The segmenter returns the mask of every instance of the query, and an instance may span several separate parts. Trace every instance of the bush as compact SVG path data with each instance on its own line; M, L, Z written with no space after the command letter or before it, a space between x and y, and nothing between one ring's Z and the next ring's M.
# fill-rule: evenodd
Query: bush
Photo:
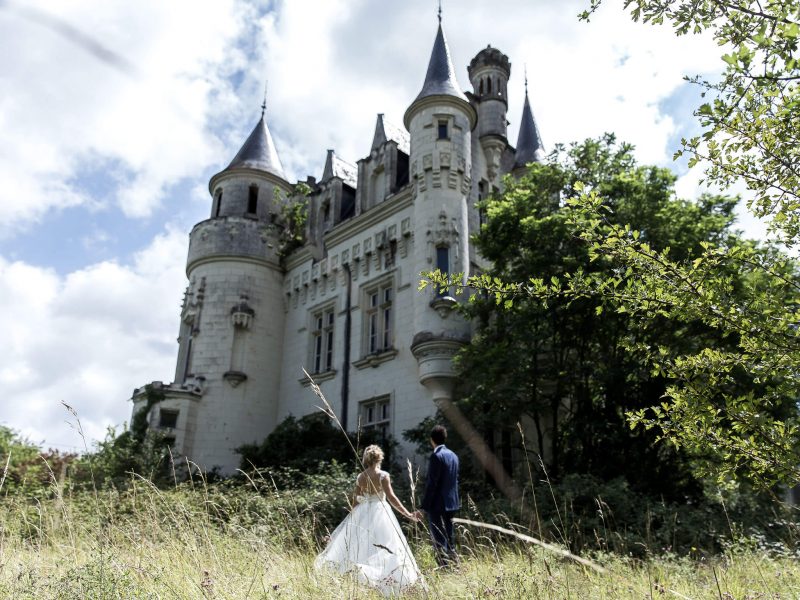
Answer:
M397 444L390 438L383 440L377 432L367 431L346 434L332 424L329 418L322 413L315 413L298 419L291 415L279 424L271 434L260 444L248 444L237 448L236 452L242 456L241 469L246 472L263 469L273 473L287 469L286 473L312 474L317 472L327 464L334 462L360 470L361 453L366 446L377 442L382 448L386 456L384 463L390 466Z

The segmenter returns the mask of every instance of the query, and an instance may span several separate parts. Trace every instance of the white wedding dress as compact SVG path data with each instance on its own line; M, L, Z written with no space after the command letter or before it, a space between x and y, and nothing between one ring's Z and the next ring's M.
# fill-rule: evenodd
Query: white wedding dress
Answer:
M386 595L396 594L417 582L421 576L404 534L384 492L357 497L358 503L332 533L328 544L315 560L315 569L330 568L341 574L351 573L362 583L376 587ZM382 472L382 478L388 475Z

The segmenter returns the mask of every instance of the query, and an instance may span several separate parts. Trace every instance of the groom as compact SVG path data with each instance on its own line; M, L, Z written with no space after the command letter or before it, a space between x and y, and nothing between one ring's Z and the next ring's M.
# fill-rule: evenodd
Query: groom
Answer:
M442 425L437 425L431 430L430 439L433 451L429 459L424 498L421 507L427 514L433 544L438 564L442 566L447 566L456 561L452 516L460 507L458 487L459 460L456 454L446 447L447 430Z

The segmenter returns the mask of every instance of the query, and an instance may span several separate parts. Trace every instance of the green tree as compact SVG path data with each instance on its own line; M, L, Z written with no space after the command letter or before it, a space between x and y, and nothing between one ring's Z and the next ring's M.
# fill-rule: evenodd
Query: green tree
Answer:
M63 481L67 468L76 461L76 455L72 453L63 453L52 449L45 451L13 429L0 425L0 494L24 495L39 498L49 496L53 485Z
M563 246L548 249L556 257L561 248L577 247L577 255L570 254L569 268L536 271L507 267L489 244L483 249L500 269L469 279L471 287L489 292L494 305L504 308L495 319L501 323L515 318L531 301L552 312L567 308L594 307L595 315L584 314L583 336L588 331L613 337L615 324L622 324L623 335L613 338L624 353L591 355L602 367L591 376L619 368L626 386L636 379L666 386L662 398L658 385L642 388L640 404L626 404L627 419L632 427L640 426L693 456L700 475L753 478L765 485L799 481L797 465L800 464L799 380L796 365L800 364L800 274L797 263L770 246L742 240L731 233L733 199L705 196L694 204L670 199L670 183L661 193L646 195L647 201L624 202L626 193L641 197L642 182L658 181L658 170L628 169L605 181L593 177L591 170L574 169L574 176L565 181L564 198L572 193L568 188L571 183L579 193L553 214L558 216L539 231L526 235L525 227L537 226L536 216L523 216L521 209L493 224L504 202L491 204L486 232L501 251L502 237L523 239L522 250L511 256L512 267L534 251L538 239L547 244L549 232L557 231ZM583 348L563 355L569 360L559 363L556 356L550 362L558 367L547 371L580 373ZM545 342L544 349L552 352L571 330L560 325L551 329L558 336ZM531 165L532 183L547 190L547 181L539 181L541 174L557 165ZM510 182L505 198L513 200L524 182ZM553 336L548 329L531 336L530 346L538 343L534 338ZM588 165L608 162L590 154ZM579 405L582 391L572 390L570 395ZM576 147L570 153L575 159L586 152ZM510 336L523 326L509 327ZM610 414L596 415L611 423ZM497 343L505 343L506 337L498 336Z
M171 457L170 448L171 440L160 432L151 430L148 423L148 415L153 407L165 398L163 392L147 384L146 389L146 402L133 416L130 427L126 426L119 432L113 427L108 428L105 439L96 443L93 450L80 457L77 465L78 469L73 479L76 484L87 486L101 486L110 485L118 487L126 487L133 474L140 475L157 484L164 484L172 480Z
M620 276L616 262L595 256L585 241L574 235L574 212L560 202L580 180L603 197L612 213L609 226L636 221L653 247L670 248L671 254L684 260L705 243L722 243L734 249L743 243L731 229L736 198L706 195L697 203L674 199L674 175L666 169L635 164L631 146L617 143L611 134L602 138L558 149L550 163L532 165L526 177L508 181L505 193L486 202L488 221L475 240L480 252L492 264L483 281L547 281L549 294L514 299L509 305L476 295L466 311L480 323L475 337L458 358L464 393L460 406L479 430L506 430L499 452L507 454L520 417L536 432L529 449L545 457L551 475L570 472L591 473L607 481L622 475L649 492L671 497L700 491L686 459L670 445L656 444L656 434L643 428L631 430L625 415L656 403L670 384L670 375L651 368L650 349L658 348L674 357L703 350L728 351L733 342L696 318L682 320L655 314L642 318L614 308L607 298L595 294L565 295L552 293L556 283L579 274L605 282ZM747 394L755 385L745 377L733 388Z
M690 166L701 162L706 165L707 179L723 189L738 181L744 181L753 195L747 204L757 216L772 217L773 230L780 233L786 243L795 244L800 233L800 88L800 62L798 54L798 39L800 35L800 1L792 0L623 0L634 20L655 24L670 23L677 35L694 34L708 30L723 50L724 71L718 81L691 79L704 88L705 102L694 111L703 129L702 134L683 141L683 149L676 154L688 154ZM580 16L586 21L603 0L590 0L590 8Z

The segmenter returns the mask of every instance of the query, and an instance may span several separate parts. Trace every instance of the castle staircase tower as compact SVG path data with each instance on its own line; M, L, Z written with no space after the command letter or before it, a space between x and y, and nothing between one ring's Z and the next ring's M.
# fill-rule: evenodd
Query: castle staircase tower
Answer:
M472 98L478 114L478 125L473 135L477 136L485 157L486 170L490 185L494 188L500 188L501 164L504 153L508 147L507 132L507 88L511 70L511 65L507 56L495 48L488 46L474 57L467 68L473 90Z
M410 134L410 175L414 198L413 221L414 249L411 269L414 274L437 269L450 273L469 273L469 257L468 200L471 188L471 137L478 120L476 111L460 88L456 78L442 26L441 16L424 83L421 91L405 112L404 123ZM470 326L452 310L456 302L451 290L428 289L414 295L414 334L411 350L417 360L419 380L430 392L434 402L451 399L454 376L452 357L469 338Z

